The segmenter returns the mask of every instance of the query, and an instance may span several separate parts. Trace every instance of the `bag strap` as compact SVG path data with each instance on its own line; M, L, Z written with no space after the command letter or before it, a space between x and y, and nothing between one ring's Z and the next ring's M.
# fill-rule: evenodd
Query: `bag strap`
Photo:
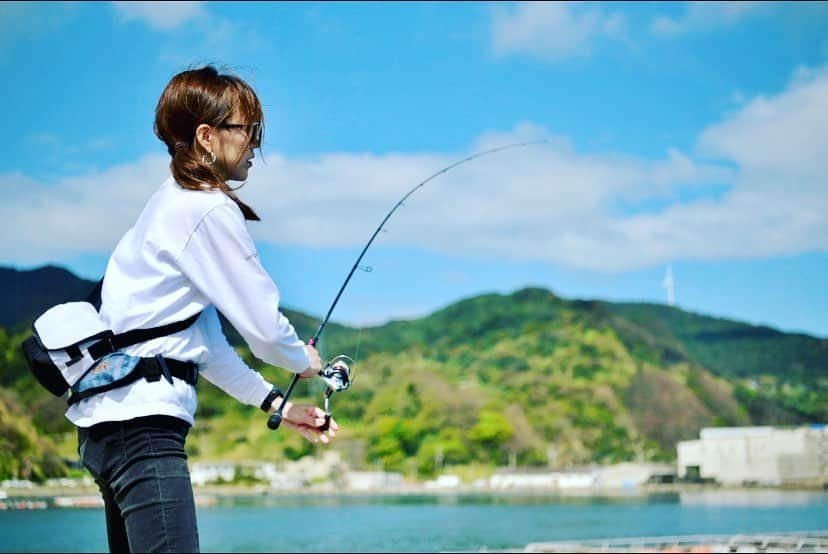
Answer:
M198 312L185 320L147 329L138 329L108 336L88 348L90 355L95 359L132 345L179 332L189 327L197 320L202 312ZM101 278L90 293L86 301L93 305L98 312L101 308L102 300L101 294L104 278Z
M146 329L137 329L105 337L88 348L88 352L93 359L98 359L103 356L132 345L169 335L179 332L191 326L203 312L199 312L184 320Z

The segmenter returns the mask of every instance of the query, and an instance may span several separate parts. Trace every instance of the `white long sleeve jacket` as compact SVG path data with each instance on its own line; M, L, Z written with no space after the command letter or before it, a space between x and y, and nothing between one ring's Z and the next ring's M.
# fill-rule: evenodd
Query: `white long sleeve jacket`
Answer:
M200 311L201 315L192 326L178 333L125 348L123 352L134 356L149 357L160 353L166 357L199 364L199 374L245 404L259 406L272 387L260 374L247 366L228 343L222 331L216 308L226 317L247 342L253 354L265 362L298 373L309 367L311 362L305 347L290 323L279 310L280 296L278 288L260 264L256 250L239 207L221 191L186 191L170 177L150 199L135 224L120 240L108 262L103 283L101 316L115 333L141 328L148 328L183 320ZM121 421L148 415L167 415L180 418L193 425L197 402L195 387L175 377L172 385L164 379L153 382L140 379L129 385L85 399L69 407L66 417L80 428L106 421Z

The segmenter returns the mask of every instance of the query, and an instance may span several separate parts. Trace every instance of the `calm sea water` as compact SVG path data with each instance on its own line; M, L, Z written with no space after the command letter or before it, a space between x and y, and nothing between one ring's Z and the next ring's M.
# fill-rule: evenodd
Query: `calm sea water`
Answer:
M828 529L828 493L765 491L715 491L709 492L587 497L475 495L408 496L282 496L221 498L215 506L198 508L201 547L204 552L259 551L346 552L472 550L521 547L530 542L558 540L698 534L732 534ZM86 552L107 550L103 509L50 508L45 510L0 512L0 552L41 551Z

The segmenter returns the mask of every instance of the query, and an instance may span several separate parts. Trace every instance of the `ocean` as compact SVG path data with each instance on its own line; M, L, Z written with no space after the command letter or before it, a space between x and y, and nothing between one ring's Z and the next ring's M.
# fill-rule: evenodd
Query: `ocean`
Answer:
M705 534L761 533L822 530L828 528L828 493L766 490L711 490L694 492L646 493L636 492L607 496L571 496L500 494L322 495L277 495L217 497L215 503L197 508L201 547L203 552L408 552L520 548L531 542L586 539ZM107 550L103 509L97 508L60 508L51 506L43 510L0 510L0 552L94 552Z

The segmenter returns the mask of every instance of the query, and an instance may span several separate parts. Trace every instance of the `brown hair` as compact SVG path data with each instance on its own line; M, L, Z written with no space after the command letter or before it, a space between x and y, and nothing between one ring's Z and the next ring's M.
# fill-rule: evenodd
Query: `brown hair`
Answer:
M221 190L237 203L246 219L256 221L260 219L253 209L239 199L213 165L203 161L204 152L197 152L198 145L195 139L196 128L202 123L215 127L225 122L237 106L247 125L255 121L263 122L263 112L259 99L251 87L238 76L220 73L212 64L201 68L184 71L174 76L163 92L157 104L154 131L156 135L167 147L168 152L172 156L171 165L172 174L179 185L186 189L202 190L206 187ZM245 146L249 147L252 135Z

